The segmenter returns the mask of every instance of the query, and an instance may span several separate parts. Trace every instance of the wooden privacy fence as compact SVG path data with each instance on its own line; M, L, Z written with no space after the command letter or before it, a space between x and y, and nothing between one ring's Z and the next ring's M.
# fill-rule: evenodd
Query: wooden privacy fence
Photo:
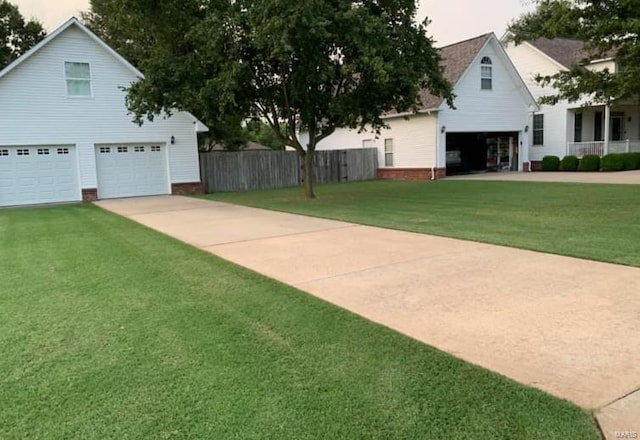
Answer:
M201 177L206 193L226 191L267 189L301 185L303 178L302 161L297 152L289 151L251 151L229 152L228 151L200 153ZM375 179L378 166L378 154L375 148L326 151L316 151L314 157L314 183L332 183Z

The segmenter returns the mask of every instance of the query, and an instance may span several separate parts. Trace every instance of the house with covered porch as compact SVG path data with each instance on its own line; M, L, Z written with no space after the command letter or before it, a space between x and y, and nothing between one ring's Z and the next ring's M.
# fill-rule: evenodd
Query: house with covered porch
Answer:
M450 108L443 98L431 95L426 89L421 92L420 109L415 113L399 114L393 111L383 117L387 126L381 133L341 128L318 144L318 150L332 150L374 148L378 150L378 177L383 178L418 180L435 179L459 173L515 171L529 171L528 144L528 119L530 114L538 108L533 97L509 59L499 39L492 32L439 48L444 75L451 84L455 95L455 108ZM300 132L300 140L304 146L308 141L308 133Z
M636 102L627 101L615 102L609 105L595 104L588 105L584 102L569 102L565 100L553 105L542 105L539 110L530 115L529 157L531 161L532 169L536 169L543 157L547 155L563 156L574 155L581 157L586 154L603 155L609 153L640 152L640 105ZM541 87L535 80L536 76L552 75L579 63L588 56L584 42L578 40L562 38L549 39L540 38L516 45L511 42L505 44L505 49L520 75L535 98L556 94L556 90L551 87ZM605 69L615 73L617 67L615 58L613 56L593 61L584 67L598 72Z

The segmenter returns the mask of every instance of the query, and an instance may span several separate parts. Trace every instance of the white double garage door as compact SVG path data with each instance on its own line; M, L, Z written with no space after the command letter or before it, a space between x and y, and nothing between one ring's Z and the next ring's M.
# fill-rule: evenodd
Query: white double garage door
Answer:
M82 200L78 154L76 146L43 146L0 147L0 206L8 206L75 201ZM95 165L97 176L98 198L111 198L166 194L170 193L170 186L168 178L166 146L161 144L122 144L120 145L96 145L95 150Z

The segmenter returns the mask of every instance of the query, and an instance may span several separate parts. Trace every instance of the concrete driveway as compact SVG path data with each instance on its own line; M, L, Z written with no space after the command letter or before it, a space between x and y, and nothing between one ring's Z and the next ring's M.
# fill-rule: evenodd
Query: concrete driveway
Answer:
M640 269L478 243L364 226L177 196L156 197L99 201L97 205L241 265L294 286L461 358L572 401L587 409L602 409L599 416L603 429L612 431L640 430L640 393L633 394L640 389Z
M640 169L635 171L615 172L532 172L528 173L516 172L482 173L447 177L448 180L483 180L506 181L526 181L549 182L576 183L626 184L633 184L640 185Z

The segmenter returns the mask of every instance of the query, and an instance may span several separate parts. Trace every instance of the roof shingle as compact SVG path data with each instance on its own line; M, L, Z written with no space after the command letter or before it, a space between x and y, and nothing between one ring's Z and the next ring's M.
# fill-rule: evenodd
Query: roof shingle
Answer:
M532 45L563 66L567 68L579 63L581 61L588 55L585 49L585 43L579 40L564 38L556 38L552 39L544 38L540 38L528 42Z
M446 79L454 86L473 61L479 52L492 34L488 33L480 36L445 46L439 49L440 55L442 59L441 65ZM439 107L443 101L442 97L432 95L428 90L422 90L421 95L422 109L433 109Z

